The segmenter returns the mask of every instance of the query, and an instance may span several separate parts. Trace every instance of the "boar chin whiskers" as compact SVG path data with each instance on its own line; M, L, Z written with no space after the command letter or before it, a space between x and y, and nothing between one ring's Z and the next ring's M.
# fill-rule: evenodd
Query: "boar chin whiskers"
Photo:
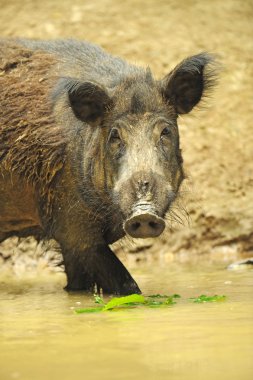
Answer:
M184 221L182 217L174 210L171 209L169 213L169 214L166 215L166 221L169 221L171 225L170 226L171 229L173 226L173 222L177 222L176 223L181 225L184 226Z
M166 220L170 222L170 228L172 228L173 221L174 222L183 226L186 224L189 226L191 221L190 215L183 202L182 203L183 196L182 198L182 193L180 193L179 196L172 205L169 211L166 215Z
M178 205L180 206L175 206L175 209L179 210L182 214L184 218L187 222L187 225L190 226L191 222L191 218L189 213L185 206L182 204Z
M126 234L121 240L122 246L126 248L128 249L126 250L132 249L136 246L136 242L135 241L130 235Z

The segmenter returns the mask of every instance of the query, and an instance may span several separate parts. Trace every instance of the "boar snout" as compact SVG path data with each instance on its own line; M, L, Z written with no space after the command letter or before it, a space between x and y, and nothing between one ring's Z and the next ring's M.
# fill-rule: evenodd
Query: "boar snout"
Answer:
M163 231L165 227L165 223L164 220L155 214L150 210L146 210L142 207L137 209L136 209L134 213L128 218L124 224L124 229L127 234L134 238L141 238L158 237Z

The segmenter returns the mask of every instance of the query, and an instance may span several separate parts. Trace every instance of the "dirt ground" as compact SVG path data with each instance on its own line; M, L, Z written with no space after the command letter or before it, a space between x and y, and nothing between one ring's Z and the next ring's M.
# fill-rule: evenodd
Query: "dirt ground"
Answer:
M198 255L231 261L237 258L252 256L253 252L253 139L252 127L253 107L252 97L253 93L253 0L127 0L123 2L115 0L21 0L0 0L0 36L46 39L70 37L88 40L100 45L110 52L138 64L149 65L158 78L163 76L185 57L203 51L208 51L218 55L221 65L219 85L203 109L194 111L193 115L181 118L179 122L186 173L188 177L182 188L181 195L174 208L178 216L170 225L165 235L155 241L145 240L134 243L124 240L115 246L116 251L123 253L123 260L131 262L142 260L193 260ZM20 243L16 238L3 243L0 247L2 259L22 271L28 268L47 268L61 260L60 255L54 253L54 247L45 248L42 244L37 245L31 238Z

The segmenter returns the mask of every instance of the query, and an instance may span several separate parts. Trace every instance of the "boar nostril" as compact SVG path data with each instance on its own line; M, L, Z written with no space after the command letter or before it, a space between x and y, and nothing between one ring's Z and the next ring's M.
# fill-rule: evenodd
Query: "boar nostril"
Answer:
M159 224L152 221L150 223L149 221L149 226L154 229L155 229L159 228Z
M127 234L133 237L138 238L158 237L163 231L165 227L165 223L163 219L152 213L137 213L127 220L124 225L124 228Z
M142 225L138 222L136 222L132 224L132 228L134 232L135 231Z

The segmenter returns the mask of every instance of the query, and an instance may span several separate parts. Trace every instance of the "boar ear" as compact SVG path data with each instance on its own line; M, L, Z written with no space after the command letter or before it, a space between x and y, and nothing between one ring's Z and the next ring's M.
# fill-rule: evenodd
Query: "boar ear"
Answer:
M111 102L108 94L103 88L98 85L91 82L87 82L71 81L68 85L68 95L70 104L72 109L74 113L77 118L88 123L92 123L98 121L96 120L101 119L109 106Z
M176 112L179 114L184 114L190 112L194 106L198 104L200 100L215 83L216 81L216 72L213 67L214 59L212 56L206 53L202 53L188 58L183 61L170 73L162 80L162 93L167 102L175 107Z
M77 118L88 123L94 123L99 121L103 116L106 111L110 106L112 102L109 96L105 90L97 84L90 82L81 82L75 79L67 77L62 77L58 82L52 94L52 100L54 104L60 96L67 93L69 102L73 112Z

